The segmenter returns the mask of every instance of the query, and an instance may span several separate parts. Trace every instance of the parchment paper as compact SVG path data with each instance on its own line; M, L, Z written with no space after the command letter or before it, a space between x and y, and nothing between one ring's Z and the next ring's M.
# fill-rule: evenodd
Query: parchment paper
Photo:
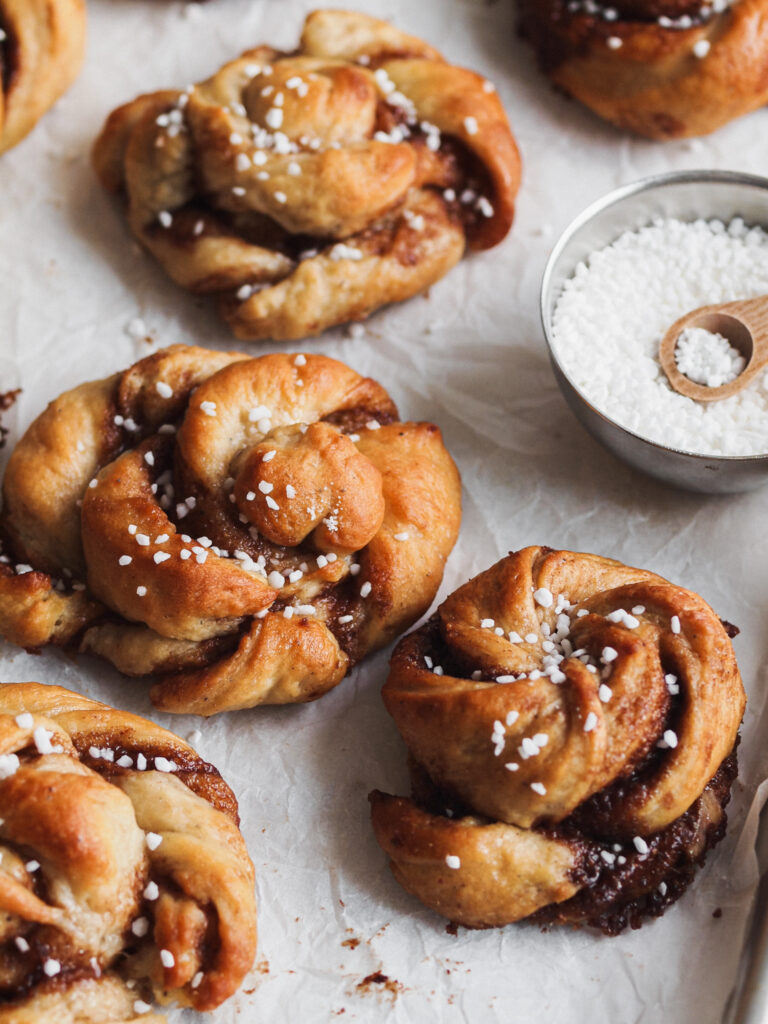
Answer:
M239 797L245 834L258 876L260 947L258 966L238 996L211 1017L215 1024L330 1021L403 1022L555 1022L711 1024L719 1020L734 979L758 872L754 846L759 806L755 788L768 774L765 655L768 647L768 544L764 527L768 493L722 498L696 497L653 482L619 464L584 433L563 402L549 368L537 315L538 286L545 259L558 233L583 206L609 189L646 174L698 166L768 172L768 110L750 116L703 142L655 144L625 138L551 91L515 34L511 0L356 0L357 6L423 36L453 59L483 72L498 85L523 153L526 173L515 228L502 247L467 260L425 296L375 315L359 340L339 330L294 347L338 357L389 387L405 418L435 420L464 475L464 521L441 591L441 597L509 550L534 542L598 552L656 571L699 592L743 632L735 643L749 697L729 831L686 896L660 920L616 939L562 929L545 934L530 925L448 935L445 923L396 886L370 830L366 795L374 787L406 794L405 750L379 699L388 652L372 658L315 705L232 713L206 721L155 714L142 682L130 682L96 661L71 662L53 651L32 657L6 645L0 648L0 679L55 682L156 719L185 738L200 726L199 752L218 766ZM156 346L180 341L237 348L208 305L182 292L131 242L121 214L96 183L89 164L89 146L109 110L140 92L199 80L252 43L294 46L311 0L213 0L200 6L164 0L91 0L88 62L77 84L22 145L0 159L0 391L20 385L24 392L6 419L12 443L45 403L67 387L122 369L153 349L124 331L132 318L142 317ZM175 1012L172 1024L201 1020L193 1013ZM377 971L388 983L364 982Z

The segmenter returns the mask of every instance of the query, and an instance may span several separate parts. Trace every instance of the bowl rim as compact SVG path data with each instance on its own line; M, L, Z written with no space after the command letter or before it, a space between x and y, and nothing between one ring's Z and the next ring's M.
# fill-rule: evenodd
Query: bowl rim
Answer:
M647 176L612 190L588 205L564 229L551 251L544 270L540 291L540 315L543 332L550 358L563 378L578 398L593 414L611 427L661 452L670 453L694 460L715 461L731 464L744 463L756 464L768 461L768 454L734 455L704 454L658 443L618 423L595 406L575 383L563 367L556 353L550 328L551 320L549 307L552 302L552 283L556 264L576 233L600 213L639 193L659 190L671 185L703 183L712 184L733 184L753 186L768 193L768 177L736 171L702 169L668 172ZM766 209L768 230L768 204Z

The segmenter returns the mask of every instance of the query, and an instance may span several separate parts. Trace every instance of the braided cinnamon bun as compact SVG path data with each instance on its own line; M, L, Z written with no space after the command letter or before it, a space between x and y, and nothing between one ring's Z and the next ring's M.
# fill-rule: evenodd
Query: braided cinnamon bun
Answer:
M218 296L220 309L238 338L298 339L347 321L362 319L384 304L409 298L438 280L460 259L466 247L485 250L503 240L511 225L520 175L518 152L502 106L490 83L471 71L452 66L424 42L364 14L342 11L316 11L307 18L298 50L285 54L264 45L250 50L186 92L170 90L142 96L111 113L93 149L94 166L105 188L126 197L130 229L177 283L193 291Z
M53 686L27 683L0 685L0 911L0 1021L4 1024L117 1024L137 1020L163 1022L166 1017L150 1013L152 999L211 1011L235 992L252 964L257 946L253 868L239 830L236 798L216 770L174 735L144 719Z
M0 0L0 153L15 145L30 132L40 118L72 84L80 70L84 56L86 20L84 0Z
M366 653L391 641L426 611L436 592L460 522L460 481L437 427L427 423L403 423L384 388L336 361L319 355L272 354L254 358L176 344L105 380L85 384L57 398L31 426L11 456L4 479L2 525L6 543L0 566L0 633L26 648L73 644L106 658L128 675L159 675L151 697L162 710L210 715L223 710L316 699L337 684Z
M768 57L768 0L562 0L520 0L520 24L523 35L534 45L542 68L557 86L618 127L656 140L705 135L768 102L768 79L764 71Z
M473 927L500 926L533 915L544 923L590 924L612 935L650 915L658 916L683 893L706 853L725 834L725 808L736 773L735 748L745 697L728 632L702 598L649 572L593 555L533 547L511 554L448 597L431 620L397 645L382 695L413 759L414 794L411 800L376 792L371 795L374 830L398 881L425 904L454 921Z

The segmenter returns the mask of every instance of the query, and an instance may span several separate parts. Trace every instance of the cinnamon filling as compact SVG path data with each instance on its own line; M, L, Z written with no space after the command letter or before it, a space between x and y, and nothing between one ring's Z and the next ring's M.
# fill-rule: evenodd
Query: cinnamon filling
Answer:
M609 29L622 21L631 21L651 24L656 23L663 28L688 28L706 23L719 13L702 0L622 0L595 4L578 0L575 4L569 0L525 0L522 6L525 16L544 24L556 25L581 19L586 19L595 24L604 23Z
M593 6L579 1L575 6L566 0L521 0L518 26L520 35L536 47L540 67L546 73L553 74L564 61L574 56L588 57L596 36L606 43L617 34L620 41L622 25L655 26L660 33L670 32L672 38L677 34L709 23L716 18L730 18L730 11L719 12L697 0L628 0L622 2L602 4L596 13ZM605 18L603 10L615 10L619 18ZM680 126L671 120L666 129L672 134Z
M711 16L712 12L705 0L616 0L616 2L606 3L605 7L612 8L618 12L619 19L649 22L657 22L661 19L668 18L675 20L686 18L697 24L706 22Z
M732 752L722 763L715 775L689 810L664 830L646 838L647 852L642 853L624 845L611 864L607 864L601 854L607 844L597 847L594 838L579 834L575 821L563 823L550 833L578 843L583 852L582 866L576 880L584 883L584 888L569 901L542 909L532 918L543 924L583 924L598 928L608 935L616 935L627 927L640 928L644 916L658 917L683 894L693 880L697 868L703 864L708 851L724 837L727 820L725 811L738 770L736 750L738 740Z
M14 81L19 69L19 50L18 43L9 25L0 17L0 83L3 93L7 95L12 89Z
M644 917L660 917L687 889L710 849L724 837L727 820L725 812L738 771L737 756L738 738L735 746L691 808L663 830L644 839L642 853L632 841L612 842L609 822L592 814L590 806L596 804L607 813L611 800L611 791L607 790L581 805L571 816L555 826L540 826L533 830L553 839L564 840L577 852L579 865L572 879L583 888L569 900L543 908L529 918L543 925L567 924L595 927L609 935L617 935L627 927L640 928ZM408 763L413 801L428 813L456 819L472 816L484 823L491 823L447 790L436 785L409 753Z
M192 752L169 745L116 743L110 733L90 734L85 738L72 738L82 762L108 780L116 776L138 769L166 771L173 774L192 791L230 818L235 824L240 825L236 799L216 768ZM132 764L120 765L121 758L129 758Z

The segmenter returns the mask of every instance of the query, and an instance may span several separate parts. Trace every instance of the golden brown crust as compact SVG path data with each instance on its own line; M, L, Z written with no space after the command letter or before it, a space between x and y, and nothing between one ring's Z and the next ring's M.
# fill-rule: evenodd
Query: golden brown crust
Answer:
M53 686L8 683L0 689L0 910L0 1021L60 1020L68 1024L102 1024L164 1017L146 1016L142 1004L153 997L205 1010L213 1009L234 993L255 958L256 934L253 869L238 828L235 797L214 769L178 738L148 721Z
M167 1018L162 1014L147 1012L136 1013L137 992L126 987L122 980L106 974L99 979L87 978L73 981L64 989L54 983L42 984L28 997L16 1001L9 1007L0 1006L0 1024L42 1024L49 1021L55 1021L59 1024L166 1024Z
M460 588L441 605L434 619L397 645L382 696L416 762L455 808L484 818L435 818L422 806L379 794L374 801L374 827L400 881L429 905L465 924L497 924L520 919L551 903L569 899L586 884L576 876L584 864L585 835L596 859L602 842L638 847L674 827L700 799L734 748L745 699L731 643L720 620L701 598L648 572L595 556L533 547L513 553ZM446 854L458 855L462 870L446 869ZM713 812L705 826L713 836L722 818ZM488 860L488 875L480 881L482 860ZM719 813L727 786L714 802Z
M0 4L0 87L0 153L12 147L28 134L40 118L70 86L79 72L84 57L86 16L84 0L3 0Z
M65 645L83 635L82 649L104 656L129 675L160 674L152 696L159 708L210 715L228 709L315 699L337 684L360 657L389 642L427 609L437 591L460 521L460 486L457 472L433 424L397 423L397 410L382 386L323 356L268 355L256 359L179 345L155 354L103 382L82 385L53 402L22 438L8 463L2 524L8 541L0 570L0 633L30 649L52 642Z
M519 155L499 98L478 74L447 64L433 48L380 20L352 12L327 10L309 14L298 50L288 55L265 47L253 48L186 92L165 91L143 96L111 113L93 149L94 166L105 187L127 198L130 228L180 286L218 296L223 314L239 338L296 339L352 319L361 319L382 305L410 297L440 278L461 258L466 245L481 250L500 242L511 226L520 176Z
M502 926L530 915L543 906L568 900L580 890L574 876L580 865L579 851L567 842L554 840L534 832L498 822L488 823L472 817L453 819L423 811L412 800L376 792L371 795L372 819L377 840L390 858L390 866L397 881L425 904L452 921L471 927ZM449 867L445 859L458 857L459 867Z
M768 3L764 0L738 0L726 10L701 17L701 4L691 13L684 4L648 4L606 5L620 8L618 20L609 20L581 9L572 10L565 0L525 0L521 5L521 28L537 49L541 64L556 85L617 126L650 138L665 139L704 135L768 102ZM663 18L676 19L687 16L689 21L664 22Z

